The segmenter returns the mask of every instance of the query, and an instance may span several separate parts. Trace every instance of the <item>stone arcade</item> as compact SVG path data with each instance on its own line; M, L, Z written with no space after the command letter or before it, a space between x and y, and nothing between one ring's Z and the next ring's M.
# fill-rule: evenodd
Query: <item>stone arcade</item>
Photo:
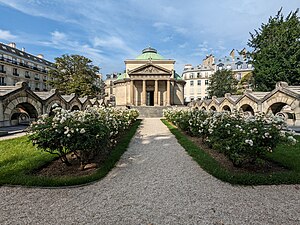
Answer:
M28 124L32 121L34 121L43 114L50 113L53 108L54 104L55 104L65 109L74 110L81 110L85 109L89 106L97 105L98 106L104 102L95 99L91 99L87 97L80 98L74 94L68 95L61 95L58 91L54 89L48 92L35 92L31 90L28 86L26 82L19 82L14 86L4 86L0 87L0 127L7 126L12 126L20 124Z
M293 126L300 126L300 86L290 86L285 82L277 82L275 89L270 92L257 92L250 90L246 90L243 95L237 95L225 94L225 96L220 98L215 97L215 96L210 99L191 102L190 106L200 109L218 111L230 111L234 110L242 111L249 114L253 115L258 112L262 112L267 114L271 113L275 115L279 116L285 119L288 125Z

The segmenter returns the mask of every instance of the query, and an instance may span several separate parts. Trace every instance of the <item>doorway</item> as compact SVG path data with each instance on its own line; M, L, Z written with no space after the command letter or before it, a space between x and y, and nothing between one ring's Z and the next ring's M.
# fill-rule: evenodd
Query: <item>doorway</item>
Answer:
M146 105L149 106L154 106L154 91L147 91Z

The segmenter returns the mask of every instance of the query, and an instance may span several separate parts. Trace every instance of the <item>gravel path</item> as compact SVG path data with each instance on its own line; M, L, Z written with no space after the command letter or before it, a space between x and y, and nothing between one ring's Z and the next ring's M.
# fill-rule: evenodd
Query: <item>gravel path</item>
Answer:
M234 186L220 181L203 171L186 153L166 127L157 119L145 119L139 131L132 141L128 150L123 156L116 168L111 171L106 178L92 185L82 187L63 189L18 188L0 187L0 224L127 224L131 225L138 224L232 224L300 224L300 185L265 186L249 187Z

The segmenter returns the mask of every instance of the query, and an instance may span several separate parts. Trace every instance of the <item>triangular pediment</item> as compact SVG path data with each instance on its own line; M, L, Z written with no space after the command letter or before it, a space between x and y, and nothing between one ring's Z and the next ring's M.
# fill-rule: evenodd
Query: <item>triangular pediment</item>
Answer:
M169 70L157 65L151 64L145 64L128 72L129 75L134 74L139 74L137 75L144 74L169 74L173 73Z

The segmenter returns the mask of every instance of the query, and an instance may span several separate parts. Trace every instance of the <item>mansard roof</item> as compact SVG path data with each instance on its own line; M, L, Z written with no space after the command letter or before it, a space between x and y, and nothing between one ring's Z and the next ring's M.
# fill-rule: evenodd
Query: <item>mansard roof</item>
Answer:
M40 58L39 57L28 53L24 51L20 50L16 48L14 48L2 43L0 43L0 52L3 52L8 53L8 54L17 56L26 60L35 61L33 62L44 64L47 66L54 67L54 63L51 62L47 60Z

